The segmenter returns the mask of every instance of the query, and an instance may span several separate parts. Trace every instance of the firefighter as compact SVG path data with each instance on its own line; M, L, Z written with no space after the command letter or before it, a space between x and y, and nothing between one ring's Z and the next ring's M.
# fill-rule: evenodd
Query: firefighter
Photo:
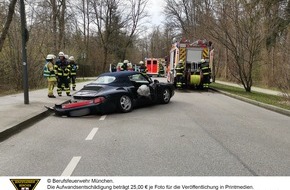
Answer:
M127 65L127 70L129 71L133 71L133 66L131 62L130 61Z
M159 70L158 75L160 76L164 76L164 67L160 62L159 66Z
M184 69L183 60L180 60L176 66L175 71L176 69L176 87L181 88L182 86L182 82Z
M71 69L70 66L69 61L70 63L69 56L70 55L66 54L64 55L66 62L67 60L67 62L69 69ZM70 89L71 83L70 74L68 77L68 85ZM63 82L62 86L62 90L63 92L65 88L65 84Z
M77 63L75 61L74 57L72 56L69 57L70 73L70 78L69 80L72 85L72 90L75 91L76 85L76 79L77 71L79 67Z
M124 61L121 67L121 71L127 71L128 70L128 66L129 62L128 60L124 60Z
M58 59L56 63L57 69L57 75L58 79L57 92L59 96L62 96L62 90L63 90L66 92L67 96L71 96L70 94L69 81L70 67L67 60L66 61L65 56L63 52L59 52L58 57L59 55L59 61ZM64 84L64 89L63 89L62 84Z
M44 70L44 75L47 79L48 83L48 97L51 98L56 98L53 93L54 88L56 84L57 79L56 78L56 73L54 69L54 60L55 56L52 54L48 54L46 58L46 62Z
M117 70L117 68L115 64L111 64L111 67L110 72L116 72Z
M141 61L138 63L142 66L139 67L139 72L144 73L142 74L147 74L147 70L148 71L146 66L143 61Z
M209 66L209 63L204 60L206 59L201 59L201 68L203 76L203 88L207 89L209 88L210 80L211 70Z
M117 65L117 71L122 71L122 67L123 63L121 62L120 61Z

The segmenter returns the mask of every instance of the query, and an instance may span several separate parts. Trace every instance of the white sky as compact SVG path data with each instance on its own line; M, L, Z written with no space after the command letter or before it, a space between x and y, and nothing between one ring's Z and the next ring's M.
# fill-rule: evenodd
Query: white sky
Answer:
M161 25L163 20L164 20L164 17L162 13L163 9L165 5L164 0L148 0L147 6L148 14L151 15L150 20L151 23L156 26Z

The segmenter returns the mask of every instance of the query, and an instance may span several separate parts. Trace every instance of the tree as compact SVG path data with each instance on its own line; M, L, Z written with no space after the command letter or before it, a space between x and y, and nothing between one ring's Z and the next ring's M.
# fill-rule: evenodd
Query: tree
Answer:
M108 55L110 51L110 45L114 43L113 38L113 36L118 34L123 25L120 12L118 11L119 3L121 3L117 0L102 0L98 1L91 1L94 11L95 21L94 21L96 25L98 30L97 31L98 37L100 42L103 47L103 50L104 58L102 66L102 70L106 70L108 59Z
M204 34L203 30L205 30L207 26L202 21L201 23L201 18L206 17L206 18L210 18L212 14L210 10L212 1L210 0L189 0L191 1L185 0L165 0L166 4L164 14L165 12L166 17L170 18L171 19L167 19L167 24L171 25L174 28L179 31L184 38L189 39L197 38Z
M286 49L288 46L286 39L288 38L287 35L289 33L290 15L290 1L286 0L261 0L257 2L260 2L261 7L264 11L265 18L264 24L265 36L266 40L265 41L264 60L263 71L267 77L264 79L269 86L278 86L280 82L284 81L283 76L280 70L285 64L283 64L287 62L287 55L285 56Z
M134 0L122 1L121 5L121 1L115 0L101 0L99 1L92 1L91 3L94 9L95 23L97 27L97 32L99 41L102 46L103 50L104 60L103 59L102 69L106 71L108 61L108 57L112 50L116 49L115 43L122 40L124 44L118 49L119 53L123 51L123 59L125 59L127 53L126 52L128 47L133 44L134 39L140 25L141 20L146 17L145 8L147 0Z
M4 43L8 32L9 30L9 28L13 18L15 8L17 0L11 0L9 6L8 13L5 24L4 25L0 38L0 53L1 51Z
M230 68L232 76L238 80L244 87L247 92L250 92L253 82L252 76L253 72L253 68L257 65L260 60L261 51L263 46L262 46L265 39L262 34L260 21L263 17L262 11L261 11L259 6L253 3L248 3L245 1L241 1L235 0L233 1L228 1L224 4L221 5L224 7L217 7L216 11L217 10L223 10L221 11L217 11L218 15L215 21L211 19L210 26L212 26L208 32L214 39L225 46L225 48L229 50L229 54L233 61L232 67Z
M61 50L65 49L65 29L66 21L65 23L66 7L66 0L60 0L60 13L58 18L59 24L59 40L58 38L59 42L58 49Z
M145 10L148 0L129 0L127 5L125 5L131 8L131 11L127 14L129 15L124 17L128 19L125 19L124 24L127 37L128 36L125 44L123 58L124 60L126 56L127 49L133 42L136 37L135 35L138 35L138 30L141 25L141 21L145 18L149 16L148 15Z

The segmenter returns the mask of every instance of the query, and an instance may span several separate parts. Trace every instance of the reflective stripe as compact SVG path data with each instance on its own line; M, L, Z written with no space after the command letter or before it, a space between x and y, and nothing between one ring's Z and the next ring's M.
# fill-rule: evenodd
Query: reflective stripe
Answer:
M45 64L44 69L43 76L46 77L55 77L56 76L54 72L52 75L50 69L49 71L50 67L49 69L48 64L51 62L49 62Z
M209 55L209 52L208 48L204 48L206 49L203 49L203 57L204 59L208 59Z
M43 76L46 77L50 76L50 72L48 70L47 64L48 64L47 62L44 66L43 71L44 69L43 74Z
M180 53L179 60L183 60L183 62L186 58L186 48L180 48Z

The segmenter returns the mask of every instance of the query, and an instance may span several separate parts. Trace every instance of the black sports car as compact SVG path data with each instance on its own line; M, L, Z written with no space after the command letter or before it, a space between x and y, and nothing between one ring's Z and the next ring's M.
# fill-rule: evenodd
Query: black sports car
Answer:
M169 83L161 83L157 80L152 81L152 79L148 76L139 72L131 71L122 71L120 72L112 72L99 75L95 81L86 85L80 90L74 94L71 100L62 104L56 105L53 108L56 115L60 116L64 115L71 116L82 116L92 114L103 114L118 111L125 113L125 112L129 112L135 107L146 104L154 104L158 103L167 104L174 94L174 85Z

